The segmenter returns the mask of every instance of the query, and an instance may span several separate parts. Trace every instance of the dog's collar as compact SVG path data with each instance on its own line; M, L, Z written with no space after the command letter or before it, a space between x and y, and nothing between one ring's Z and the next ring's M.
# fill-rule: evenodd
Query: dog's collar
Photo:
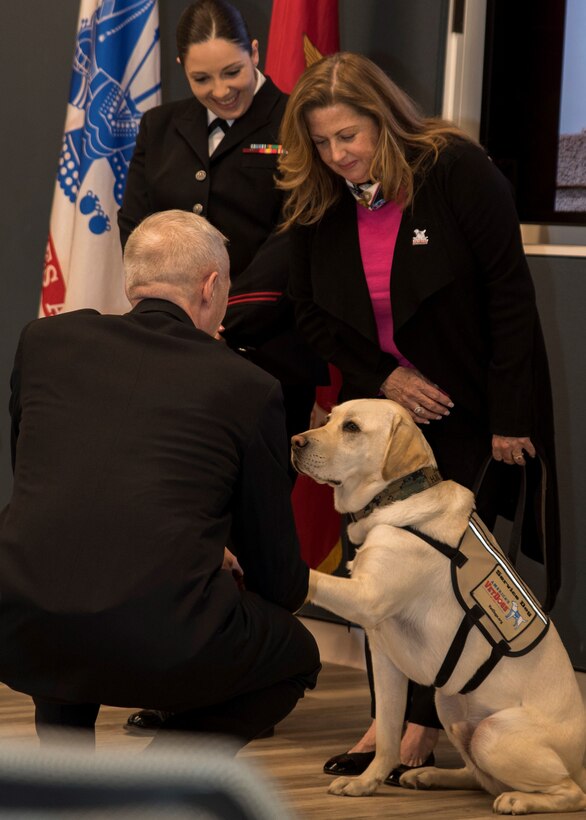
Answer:
M356 522L366 517L377 508L388 505L430 488L443 480L437 468L428 466L415 471L400 478L388 485L379 493L364 507L360 510L349 515Z

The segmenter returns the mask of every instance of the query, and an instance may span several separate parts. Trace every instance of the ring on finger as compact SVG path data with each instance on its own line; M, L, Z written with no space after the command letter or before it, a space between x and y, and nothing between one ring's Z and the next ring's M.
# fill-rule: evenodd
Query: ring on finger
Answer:
M423 411L423 407L420 405L416 405L413 410L414 413L418 415L422 413Z
M523 454L521 453L516 453L518 454L513 454L513 457L515 461L518 461L523 460Z

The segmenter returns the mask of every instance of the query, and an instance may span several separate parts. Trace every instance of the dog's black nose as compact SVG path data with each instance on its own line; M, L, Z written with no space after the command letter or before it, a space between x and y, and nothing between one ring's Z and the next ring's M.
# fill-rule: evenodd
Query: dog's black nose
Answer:
M301 434L297 434L291 438L291 442L292 448L297 449L303 448L308 444L308 440Z

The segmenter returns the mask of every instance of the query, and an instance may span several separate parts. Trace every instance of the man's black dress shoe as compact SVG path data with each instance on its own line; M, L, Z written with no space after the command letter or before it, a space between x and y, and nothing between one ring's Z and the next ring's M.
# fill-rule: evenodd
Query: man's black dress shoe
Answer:
M141 710L130 715L124 727L129 733L144 736L157 734L155 733L163 727L166 720L172 713L170 712L155 710ZM274 727L269 727L258 734L255 739L269 738L274 736L275 732Z
M349 752L334 756L327 761L324 765L323 770L326 774L355 776L363 773L373 760L375 756L375 751L362 753L356 752L353 753Z
M417 768L422 768L428 766L433 766L435 762L434 754L432 752L425 761L419 766L414 767L402 764L396 768L392 770L384 782L387 785L401 787L400 780L401 775L410 770Z
M155 734L163 725L168 716L172 713L169 712L156 710L141 710L130 715L124 727L130 733L139 734L143 736Z
M270 738L274 736L275 734L275 727L273 726L260 732L258 735L256 735L255 739L261 739Z

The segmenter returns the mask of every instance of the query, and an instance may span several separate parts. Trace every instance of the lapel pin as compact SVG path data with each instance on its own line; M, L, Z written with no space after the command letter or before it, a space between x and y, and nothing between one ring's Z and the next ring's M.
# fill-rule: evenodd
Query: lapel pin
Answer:
M426 234L426 229L414 229L414 235L412 239L412 245L428 245L429 239Z

